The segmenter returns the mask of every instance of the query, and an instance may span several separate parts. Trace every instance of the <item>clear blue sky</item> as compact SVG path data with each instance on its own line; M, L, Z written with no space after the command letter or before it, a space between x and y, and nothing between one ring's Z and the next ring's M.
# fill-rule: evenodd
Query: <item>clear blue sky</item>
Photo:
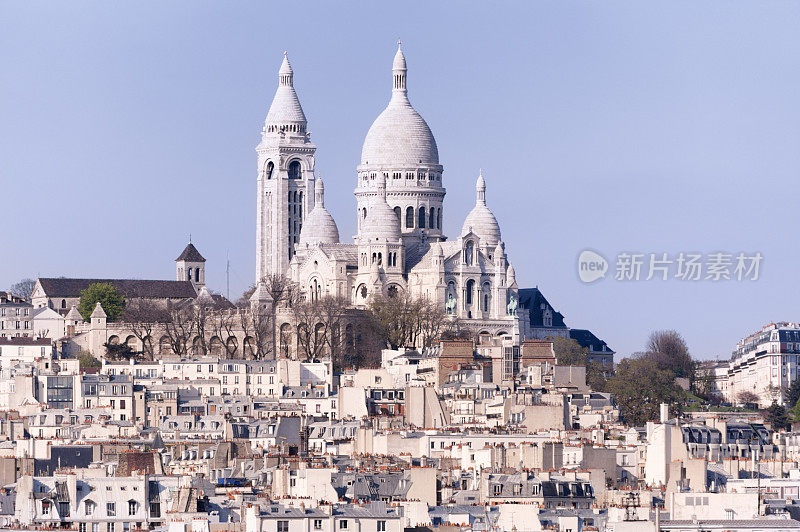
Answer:
M570 326L590 328L623 355L641 349L652 329L673 328L684 334L695 357L727 356L739 338L776 320L800 321L797 231L800 159L800 4L793 2L556 2L395 3L291 2L0 2L0 189L3 203L0 226L0 288L28 276L170 278L189 233L206 258L209 287L224 292L226 254L230 253L232 298L253 282L255 229L255 147L274 89L283 50L288 50L295 70L295 84L318 149L317 167L326 181L326 200L346 241L355 233L355 171L365 133L390 96L390 65L398 36L405 42L411 100L429 123L438 141L446 188L445 230L455 236L473 202L477 169L484 168L489 206L496 212L520 286L539 286ZM750 283L618 282L607 279L591 285L581 284L576 275L576 255L589 247L612 259L618 252L759 251L764 255L760 281Z

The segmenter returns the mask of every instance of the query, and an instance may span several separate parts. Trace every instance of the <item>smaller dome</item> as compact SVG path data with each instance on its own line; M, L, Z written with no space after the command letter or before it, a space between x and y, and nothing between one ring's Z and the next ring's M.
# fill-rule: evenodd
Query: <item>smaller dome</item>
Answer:
M377 241L375 240L395 242L401 240L400 222L395 212L388 204L386 200L386 184L385 179L381 173L377 180L378 194L378 198L368 207L367 216L362 222L362 228L360 233L360 237L369 241Z
M313 209L309 214L303 224L300 235L299 242L300 246L308 245L327 244L339 243L339 235L338 228L332 216L324 206L324 185L321 177L317 179L315 186L315 204Z
M467 216L462 227L462 236L472 231L486 243L493 245L498 244L501 240L501 235L499 225L495 216L486 205L485 196L486 185L481 170L476 185L476 191L477 193L476 204Z

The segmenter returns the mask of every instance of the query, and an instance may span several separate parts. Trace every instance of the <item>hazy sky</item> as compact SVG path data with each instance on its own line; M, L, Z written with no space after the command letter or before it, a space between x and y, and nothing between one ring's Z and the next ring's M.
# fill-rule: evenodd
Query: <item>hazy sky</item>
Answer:
M446 233L455 237L474 202L474 182L481 166L487 181L487 202L496 214L521 287L539 286L570 326L591 329L622 355L641 349L651 329L673 328L683 333L695 357L728 356L738 339L775 320L800 321L798 224L800 152L800 4L793 2L556 2L394 2L0 2L0 288L28 276L174 278L174 262L190 235L207 261L208 285L224 293L226 253L231 261L231 297L236 297L253 281L255 256L256 158L254 148L275 89L282 52L287 49L295 72L295 84L317 147L317 168L326 180L326 202L346 242L355 234L355 170L365 132L391 96L391 64L398 37L405 43L410 98L435 133L444 170ZM764 255L758 282L614 281L614 258L623 252L759 252ZM577 255L589 247L613 261L607 278L587 286L577 278Z

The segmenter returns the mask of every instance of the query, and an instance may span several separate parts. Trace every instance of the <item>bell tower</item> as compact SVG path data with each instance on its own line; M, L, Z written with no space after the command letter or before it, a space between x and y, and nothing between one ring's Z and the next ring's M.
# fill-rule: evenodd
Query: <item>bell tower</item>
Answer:
M190 241L179 257L175 259L176 267L176 280L181 281L190 281L198 292L205 284L205 264L206 260L198 251L194 245Z
M294 255L304 220L314 206L315 166L315 145L311 142L306 119L293 85L293 72L286 51L278 75L278 86L263 127L261 140L256 148L258 193L257 208L257 237L256 248L257 260L255 280L257 284L270 274L288 275L290 262Z

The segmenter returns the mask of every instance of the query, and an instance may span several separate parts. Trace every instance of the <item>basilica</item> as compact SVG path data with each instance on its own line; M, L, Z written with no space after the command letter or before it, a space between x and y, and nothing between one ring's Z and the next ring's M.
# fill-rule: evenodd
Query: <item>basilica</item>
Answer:
M497 219L487 204L487 181L480 173L475 182L475 205L464 220L460 234L450 239L443 234L445 174L432 131L408 99L406 58L399 44L392 66L391 95L389 102L367 131L356 173L355 193L358 231L353 243L342 243L335 220L325 206L325 185L315 171L315 147L307 128L307 120L295 90L293 69L285 53L278 75L278 86L265 121L257 151L257 254L255 303L270 298L263 282L268 275L285 275L299 285L308 299L315 300L326 295L348 298L355 307L364 307L374 298L406 293L415 298L427 298L439 302L448 314L476 333L529 337L527 310L519 306L519 294L513 266L509 262Z

